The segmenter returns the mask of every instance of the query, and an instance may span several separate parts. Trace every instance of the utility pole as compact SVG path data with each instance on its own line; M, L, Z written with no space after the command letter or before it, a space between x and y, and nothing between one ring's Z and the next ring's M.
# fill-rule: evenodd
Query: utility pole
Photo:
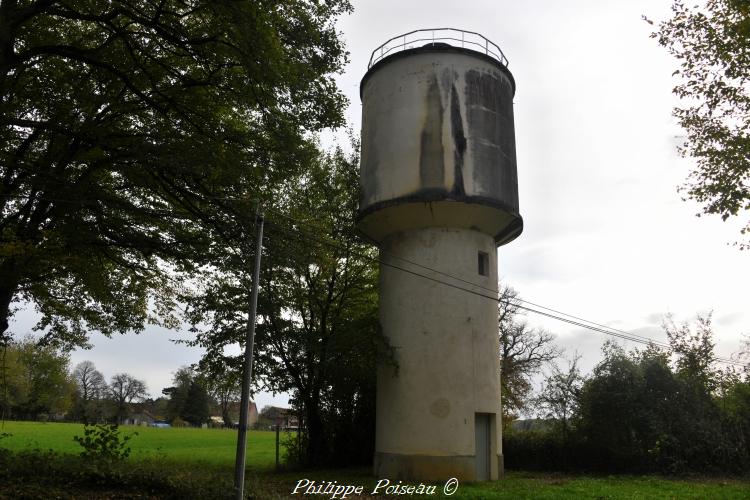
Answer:
M240 420L239 424L235 468L235 487L237 500L244 500L244 485L249 408L249 397L250 385L252 377L254 340L256 320L258 291L262 246L264 219L259 203L256 212L256 245L252 283L251 299L245 346L244 365L241 398Z

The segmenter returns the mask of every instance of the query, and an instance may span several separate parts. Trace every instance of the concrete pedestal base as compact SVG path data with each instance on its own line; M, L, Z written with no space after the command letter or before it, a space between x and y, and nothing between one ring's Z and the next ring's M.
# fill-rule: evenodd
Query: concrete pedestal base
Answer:
M475 456L438 456L410 455L376 452L374 462L374 473L376 478L381 479L385 478L393 480L434 482L432 481L445 481L451 478L455 478L462 482L472 481L476 480ZM501 479L504 475L504 466L503 455L497 455L497 469L490 479Z

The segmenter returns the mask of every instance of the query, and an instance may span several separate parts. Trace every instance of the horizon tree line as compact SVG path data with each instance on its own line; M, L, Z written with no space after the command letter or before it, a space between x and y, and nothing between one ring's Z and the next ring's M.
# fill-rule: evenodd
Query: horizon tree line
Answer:
M219 382L211 383L188 367L182 367L174 373L173 386L164 389L161 396L155 399L150 398L145 382L126 372L115 373L108 382L92 361L79 362L71 371L69 352L50 346L42 346L30 335L23 339L11 341L3 350L3 359L0 365L0 408L2 419L33 420L54 420L77 421L84 423L123 423L134 414L146 411L156 418L161 418L177 425L199 426L208 422L212 409L222 414L226 425L231 426L230 405L238 399L238 391Z

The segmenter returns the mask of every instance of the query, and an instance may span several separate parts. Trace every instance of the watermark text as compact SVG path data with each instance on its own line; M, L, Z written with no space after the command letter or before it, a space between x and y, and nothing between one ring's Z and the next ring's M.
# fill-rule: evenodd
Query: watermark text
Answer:
M375 486L370 489L363 485L341 484L336 481L318 481L305 478L298 480L291 493L293 495L326 495L332 500L338 499L342 500L353 496L360 496L364 494L387 496L410 496L435 495L438 491L437 485L419 483L415 484L404 483L403 481L393 482L387 479L380 479ZM457 478L450 478L441 489L443 494L449 496L455 493L459 487Z

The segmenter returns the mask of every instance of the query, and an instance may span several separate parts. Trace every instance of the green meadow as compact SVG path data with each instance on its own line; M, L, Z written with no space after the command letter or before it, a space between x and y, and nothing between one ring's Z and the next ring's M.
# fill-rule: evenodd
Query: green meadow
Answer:
M128 442L132 451L129 461L107 470L84 462L77 456L82 449L72 438L83 433L82 424L18 422L5 422L0 429L0 452L0 460L0 499L45 498L123 498L232 498L233 465L236 446L236 431L216 429L121 427L121 435L137 434ZM696 478L664 478L652 476L595 476L510 472L502 481L459 485L453 496L445 497L443 490L444 484L435 484L435 494L427 496L381 495L376 498L539 499L750 499L750 481L746 479ZM298 481L305 479L322 483L335 481L339 485L363 486L363 494L360 498L371 498L378 481L367 468L275 472L275 433L266 431L251 431L248 436L247 457L247 491L256 499L294 498L301 499L331 498L331 495L290 495Z
M120 435L133 435L128 444L131 449L131 460L157 459L186 464L204 464L214 466L233 466L236 452L237 431L218 429L177 428L157 428L138 426L120 426ZM72 438L77 435L83 436L83 425L71 423L47 423L7 421L0 428L0 433L9 433L10 436L0 440L0 447L16 451L40 449L69 454L79 454L83 449ZM248 435L247 450L247 462L248 468L272 469L275 463L275 433L270 431L250 431Z

